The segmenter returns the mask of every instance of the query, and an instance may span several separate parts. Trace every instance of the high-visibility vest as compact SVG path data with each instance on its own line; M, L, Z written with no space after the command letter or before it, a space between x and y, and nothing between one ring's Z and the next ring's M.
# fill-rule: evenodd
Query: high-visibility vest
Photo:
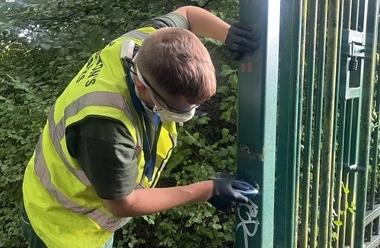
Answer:
M68 247L72 248L101 247L111 236L113 232L125 224L131 218L116 218L110 212L99 197L75 158L70 155L67 148L65 132L66 128L90 116L99 116L120 121L129 131L135 144L138 172L136 183L142 187L154 187L176 143L176 127L174 122L164 122L160 130L157 146L156 161L152 177L149 179L144 172L145 161L142 137L144 130L141 126L141 114L136 111L132 102L126 79L126 75L122 60L131 50L130 42L141 46L143 39L156 30L149 27L135 30L128 33L111 42L103 49L92 56L59 97L52 108L33 155L27 166L24 177L23 185L24 205L32 226L36 233L48 247Z

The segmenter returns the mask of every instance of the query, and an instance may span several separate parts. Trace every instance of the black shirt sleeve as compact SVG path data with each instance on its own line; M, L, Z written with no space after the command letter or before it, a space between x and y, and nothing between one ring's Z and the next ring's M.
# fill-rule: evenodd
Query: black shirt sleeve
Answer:
M125 126L118 121L96 117L91 117L67 129L67 144L70 154L77 159L80 165L95 189L100 198L109 200L122 198L131 193L136 186L137 170L137 159L135 145L129 132Z
M152 26L157 29L165 27L178 27L186 29L190 29L189 23L188 23L187 19L180 14L176 12L173 11L165 15L154 18L144 23L143 26Z

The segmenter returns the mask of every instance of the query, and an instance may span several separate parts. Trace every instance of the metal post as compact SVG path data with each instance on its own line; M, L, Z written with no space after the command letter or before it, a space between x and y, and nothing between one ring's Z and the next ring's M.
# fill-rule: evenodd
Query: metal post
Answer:
M342 191L344 184L343 180L345 176L343 178L344 164L344 157L345 145L347 142L347 134L346 136L347 125L346 121L347 117L347 102L345 97L340 97L342 94L339 86L342 80L345 80L346 74L347 61L341 58L342 54L342 49L338 49L338 57L337 70L340 74L337 80L336 96L336 103L335 116L337 116L335 124L334 141L337 146L336 152L334 153L335 169L336 167L335 176L335 181L333 186L334 190L332 192L334 198L333 211L335 211L335 223L341 223L339 224L334 224L334 231L336 235L335 240L333 237L333 247L343 247L342 241L343 243L345 232L345 211L341 211L341 207L344 203L340 200L346 196L342 196ZM352 4L351 0L343 0L341 4L339 31L339 40L338 47L342 48L342 34L343 28L347 28L351 25L346 23L350 23L351 9Z
M334 150L333 142L335 99L335 94L337 73L336 68L338 44L339 11L340 7L340 1L334 1L330 0L328 3L329 9L328 36L327 58L326 71L326 84L325 88L330 90L326 91L326 100L323 113L323 123L324 133L322 139L322 147L321 170L320 172L322 176L321 181L322 192L320 200L321 204L320 210L323 215L321 215L319 225L319 232L318 247L325 248L330 247L330 240L328 239L328 235L331 224L329 222L331 213L329 212L332 201L330 192L331 176L333 168L332 153Z
M327 23L328 5L328 1L325 0L321 0L320 4L319 15L319 20L320 26L318 34L318 52L317 56L318 60L317 75L316 74L317 90L316 115L315 120L314 156L313 163L313 169L311 209L310 234L310 247L314 248L317 247L317 222L319 214L319 187L320 175L321 153L321 143L323 115L323 106L325 90L324 89L325 62L326 54L326 37ZM302 247L308 247L307 245Z
M280 61L288 61L288 63L280 63L280 70L279 87L278 122L282 124L278 126L278 139L276 169L276 193L275 197L274 246L279 248L286 247L295 247L295 240L297 240L297 213L298 207L299 167L300 161L299 152L301 136L301 117L302 111L299 110L302 100L299 96L302 91L302 82L300 66L302 48L301 39L303 4L303 0L287 0L282 2L281 7L281 13L280 38L282 42L280 44L280 51L285 51L280 56Z
M238 115L238 174L243 176L260 187L260 195L252 198L248 204L240 204L237 208L236 242L234 247L273 247L274 209L275 161L277 100L279 43L280 6L281 0L264 1L256 0L242 0L240 4L240 16L242 22L247 23L260 30L261 38L260 47L256 53L241 60L239 71L239 93L238 100L239 104Z
M379 10L379 0L369 0L368 9L368 14L366 20L367 24L366 33L366 39L364 68L364 81L362 91L361 122L360 129L359 152L358 166L359 166L358 174L357 189L357 208L356 213L357 213L355 226L357 227L354 235L355 239L354 247L363 247L364 241L364 229L366 206L367 185L368 175L369 154L371 125L371 121L374 81L376 61L377 37L377 33Z
M307 63L307 77L306 116L304 150L303 163L301 168L302 174L302 182L303 188L301 197L302 201L301 206L302 206L301 221L301 239L302 247L307 247L308 245L309 208L310 188L310 173L312 157L312 148L313 126L312 126L314 114L313 113L315 98L314 100L315 78L315 66L316 58L317 36L318 8L319 0L314 0L308 6L308 17L307 24L309 35Z

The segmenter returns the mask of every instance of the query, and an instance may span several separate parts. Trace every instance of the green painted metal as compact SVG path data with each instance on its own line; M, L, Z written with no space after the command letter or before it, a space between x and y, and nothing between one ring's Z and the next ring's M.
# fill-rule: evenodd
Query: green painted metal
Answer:
M375 77L376 65L377 37L378 28L379 4L379 0L370 0L368 6L369 13L365 17L367 25L364 29L367 33L367 37L365 49L366 56L364 63L364 78L365 84L363 84L362 95L361 123L360 128L361 135L359 140L360 144L359 160L358 163L360 169L358 171L357 206L355 226L356 226L354 247L363 247L366 210L366 205L368 173L369 154L371 128L371 120L373 104L373 98Z
M301 242L304 247L307 247L308 239L309 212L310 184L310 171L312 156L312 145L313 129L312 125L313 121L314 89L315 75L316 49L317 35L318 0L314 0L308 7L308 13L307 26L309 33L309 40L307 58L307 80L306 113L305 137L304 146L303 162L301 165L302 178L301 183L303 185L304 189L301 196L302 202L301 201L302 211L300 215L302 220L301 225Z
M344 148L345 136L343 132L346 128L345 122L346 116L346 101L341 101L339 105L340 114L338 123L338 127L340 127L340 131L337 138L337 142L339 145L337 150L337 154L336 165L337 168L335 176L335 187L334 194L335 198L334 205L335 218L334 221L342 223L343 227L343 231L341 231L342 227L339 225L334 225L336 234L335 242L333 239L333 247L343 247L342 240L344 240L345 228L345 211L342 217L341 210L342 202L341 200L344 195L342 195L342 191L344 184L342 181L343 179L343 152ZM345 199L343 199L343 204L345 204Z
M265 1L240 1L240 18L242 22L250 24L260 29L261 37L261 47L252 55L240 60L238 99L239 104L238 115L238 174L243 175L252 183L256 183L260 188L260 195L253 198L249 204L240 204L237 208L236 247L273 247L274 225L274 195L275 173L276 128L277 106L277 98L278 76L279 41L280 9L281 0Z
M299 84L298 107L298 121L297 119L298 125L296 131L298 135L297 144L297 158L295 167L298 174L297 178L296 199L297 208L296 209L296 214L298 213L300 200L299 201L300 190L302 193L300 182L300 168L302 153L302 136L303 132L302 127L302 121L304 114L303 107L304 105L303 100L305 80L305 68L304 64L306 63L306 52L307 22L307 15L308 13L307 8L308 4L308 0L302 0L302 10L301 8L298 15L301 16L301 42L300 65L299 71L300 69L300 75L298 83ZM297 215L296 229L297 231L295 234L295 240L298 240L298 232L299 220ZM285 30L281 32L286 32Z
M341 231L341 226L335 223L343 223L341 213L341 207L342 189L343 185L342 181L343 175L343 155L345 138L344 131L346 127L346 102L344 98L338 97L341 95L340 85L345 72L341 69L348 65L342 65L343 60L341 59L342 53L340 48L337 55L338 58L337 71L341 73L337 79L336 96L335 94L336 106L334 114L336 116L334 124L334 135L333 139L336 146L336 150L333 154L333 160L336 168L335 175L331 176L336 179L333 182L330 198L334 200L334 204L331 204L330 210L333 214L331 220L333 228L329 229L329 237L332 241L332 247L341 247L339 241L342 234L344 235L345 230ZM350 0L342 0L339 17L339 30L338 47L342 47L343 25L347 7L348 5L350 9L351 2Z
M330 247L330 240L328 240L328 233L332 223L329 223L330 215L332 214L329 210L332 203L332 199L330 199L330 192L331 176L333 168L332 154L334 146L333 143L333 132L334 118L335 100L334 98L335 94L337 73L336 69L338 45L338 34L335 32L329 32L327 37L329 46L327 48L326 73L326 77L325 88L329 89L326 93L325 97L326 97L323 114L323 122L324 134L322 138L322 149L321 168L320 172L322 176L320 181L321 187L320 207L321 215L319 219L318 232L319 232L318 241L318 247L325 248ZM339 24L339 12L340 2L330 0L328 4L329 13L328 29L331 30L338 30Z
M356 197L357 177L356 171L357 163L357 146L358 124L358 117L359 111L358 106L357 99L349 99L350 104L348 110L351 111L350 119L351 125L351 132L349 137L350 141L349 150L347 159L347 163L345 163L345 166L348 167L348 187L350 191L348 195L348 203L349 211L347 211L346 220L346 236L345 234L346 241L346 245L352 244L353 240L353 234L355 231L354 221L355 219L355 210L354 212L356 201Z
M320 174L321 152L321 141L322 119L323 102L324 84L325 63L326 53L326 40L328 1L322 0L320 3L319 15L320 29L318 35L318 45L319 43L317 59L318 57L317 88L317 97L315 132L316 132L314 140L314 153L312 179L312 187L311 212L310 235L310 247L317 247L317 238L318 228L317 224L319 213L319 188ZM303 247L308 247L303 241Z
M343 224L342 226L342 230L341 234L339 238L340 247L344 247L346 245L346 241L347 225L347 215L349 214L347 210L349 207L349 198L348 196L350 192L349 182L350 174L350 170L348 164L350 153L351 141L352 119L353 112L352 111L352 101L346 101L346 119L344 120L345 124L344 136L345 136L343 147L343 171L344 175L343 182L343 187L342 206L341 211L343 211L341 220Z
M280 61L290 61L290 63L281 65L278 72L282 75L279 79L279 90L278 121L283 125L278 126L278 147L276 177L276 189L282 190L276 190L275 199L275 234L274 247L295 247L297 223L296 219L298 207L297 194L299 170L297 164L299 160L298 151L301 133L293 130L299 130L300 126L299 118L300 120L299 102L302 100L298 97L301 89L299 83L300 77L301 43L301 32L302 28L301 21L301 16L297 14L302 12L303 4L301 0L289 0L283 2L281 6L281 13L288 13L281 16L280 50L285 52L280 55ZM293 35L288 35L289 29ZM284 196L284 192L290 192Z
M370 180L368 185L369 189L367 207L367 211L365 219L365 226L366 224L365 233L365 242L371 242L373 238L373 234L377 227L380 230L379 221L375 222L375 217L380 215L379 210L380 212L380 182L378 179L377 172L380 171L379 158L378 148L380 144L379 139L379 128L380 100L380 86L379 79L377 79L376 91L375 104L375 109L376 113L375 118L376 120L375 127L372 133L372 138L373 142L371 147L370 164L371 168L370 173ZM380 65L378 60L377 75L380 75L379 65ZM380 28L379 24L378 29ZM379 31L378 34L379 37Z
M317 248L338 247L380 247L380 186L378 181L380 168L378 147L380 143L380 83L374 80L376 51L378 39L380 0L289 0L275 1L241 0L240 7L241 20L261 29L262 41L259 51L252 56L243 58L239 66L238 174L243 175L251 182L260 186L260 195L251 199L251 205L240 205L237 210L236 242L235 247ZM371 119L373 112L377 113L375 129Z
M334 207L335 219L330 220L334 223L335 240L333 238L333 247L345 247L345 242L347 222L347 209L349 206L348 196L350 188L349 185L349 176L350 171L349 166L350 147L352 147L351 143L352 121L353 110L351 98L358 97L348 93L350 92L349 81L347 70L348 66L348 58L344 53L344 49L340 49L338 56L339 62L337 65L338 71L340 71L340 76L337 81L338 84L336 98L339 103L335 112L339 117L336 128L336 132L337 138L334 139L338 146L335 157L336 167L334 190ZM346 0L342 5L340 17L341 20L339 29L340 35L339 42L339 47L344 47L348 46L347 38L341 38L347 35L343 30L348 30L351 25L352 0ZM341 222L341 226L336 224L337 222Z

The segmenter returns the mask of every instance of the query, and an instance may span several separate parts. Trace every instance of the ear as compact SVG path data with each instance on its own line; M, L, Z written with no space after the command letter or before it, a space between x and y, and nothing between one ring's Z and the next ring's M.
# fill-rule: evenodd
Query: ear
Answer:
M145 94L146 90L146 87L136 76L134 79L135 85L137 89L139 92L144 92Z

